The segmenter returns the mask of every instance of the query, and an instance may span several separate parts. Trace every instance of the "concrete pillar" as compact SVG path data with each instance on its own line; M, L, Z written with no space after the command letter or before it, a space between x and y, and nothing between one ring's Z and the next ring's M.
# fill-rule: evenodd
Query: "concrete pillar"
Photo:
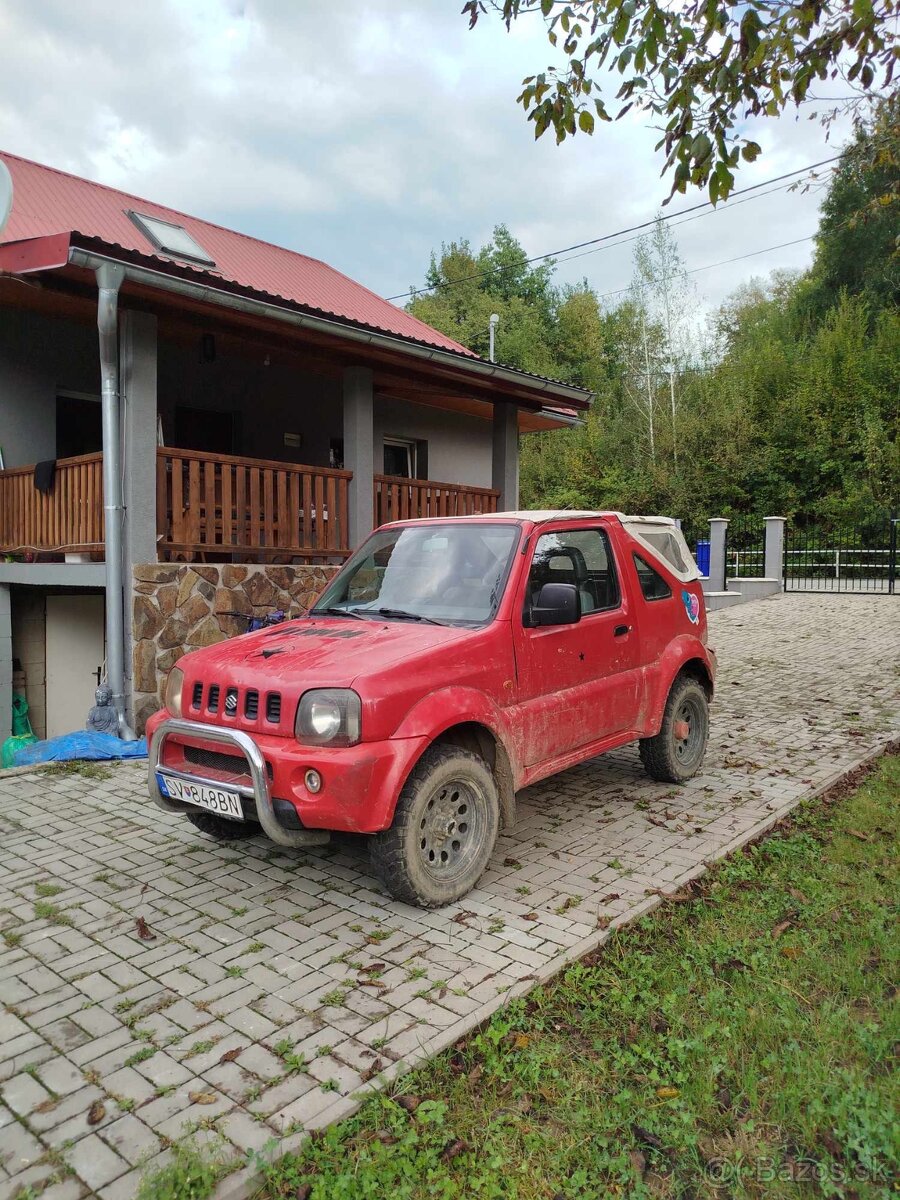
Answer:
M726 551L726 536L729 520L722 518L712 518L710 522L710 560L708 582L708 590L712 592L725 590Z
M344 467L354 473L349 488L349 540L351 548L356 548L372 530L374 523L373 499L374 453L374 396L373 373L370 368L349 367L344 370L343 391Z
M0 584L0 743L11 735L12 705L12 638L10 588L8 584Z
M772 579L777 579L780 592L783 588L784 570L784 539L786 519L778 516L765 517L764 570L764 577Z
M492 479L492 487L500 492L498 507L500 511L512 511L518 509L519 481L519 442L517 409L513 404L495 403L493 410Z
M133 728L134 716L132 617L134 564L155 563L158 558L156 512L157 387L157 318L142 312L123 310L119 321L120 413L123 460L125 518L123 536L123 570L126 716Z

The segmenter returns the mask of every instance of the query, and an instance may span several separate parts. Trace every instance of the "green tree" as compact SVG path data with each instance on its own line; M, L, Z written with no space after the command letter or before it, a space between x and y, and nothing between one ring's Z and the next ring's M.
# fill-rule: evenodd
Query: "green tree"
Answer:
M559 142L579 131L592 135L596 122L619 119L632 109L643 112L663 134L657 146L665 155L663 172L671 175L673 192L684 193L690 184L707 188L712 202L729 196L740 161L753 161L762 150L741 131L748 116L773 117L808 100L815 83L839 78L850 97L840 100L841 107L864 107L871 97L889 93L900 50L896 43L896 0L865 0L833 5L805 0L690 0L684 4L665 5L654 0L467 0L463 7L472 29L490 9L500 13L508 31L520 17L544 19L550 44L564 61L526 78L519 99L538 137L552 127ZM617 75L622 81L612 101L607 94ZM826 106L825 119L833 117L836 105Z

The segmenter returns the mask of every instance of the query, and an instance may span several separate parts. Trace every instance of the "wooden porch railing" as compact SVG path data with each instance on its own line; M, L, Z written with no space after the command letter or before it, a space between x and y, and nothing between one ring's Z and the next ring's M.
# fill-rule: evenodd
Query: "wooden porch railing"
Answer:
M102 454L96 453L57 461L52 490L47 494L38 491L34 484L34 465L0 471L0 553L102 552L104 548L104 530L102 468Z
M389 521L420 518L467 515L497 512L499 490L425 480L415 480L382 475L374 475L374 510L376 526Z
M185 560L222 556L257 561L282 561L298 558L316 562L340 561L349 554L348 513L348 486L352 472L273 461L166 448L157 449L157 518L159 558Z

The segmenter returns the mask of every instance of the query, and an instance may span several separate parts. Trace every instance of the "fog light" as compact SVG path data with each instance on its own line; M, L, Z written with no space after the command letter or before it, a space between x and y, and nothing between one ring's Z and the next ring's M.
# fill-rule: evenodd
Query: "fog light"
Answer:
M321 790L322 784L322 778L318 771L310 769L305 772L305 784L307 789L310 793L315 794Z

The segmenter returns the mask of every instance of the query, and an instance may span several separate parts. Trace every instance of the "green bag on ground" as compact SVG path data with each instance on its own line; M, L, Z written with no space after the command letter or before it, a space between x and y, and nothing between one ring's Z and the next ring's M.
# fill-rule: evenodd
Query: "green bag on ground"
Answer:
M28 716L28 704L25 695L21 693L14 693L12 701L12 736L6 739L0 749L0 767L5 768L13 766L16 752L24 746L28 745L38 740L32 729Z

